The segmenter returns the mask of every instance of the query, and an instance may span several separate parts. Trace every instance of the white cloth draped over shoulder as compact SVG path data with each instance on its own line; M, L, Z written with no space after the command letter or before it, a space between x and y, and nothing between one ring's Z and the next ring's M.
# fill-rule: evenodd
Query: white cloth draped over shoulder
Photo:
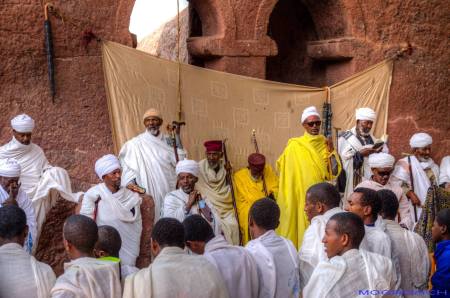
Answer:
M37 234L34 243L34 249L36 249L42 226L45 221L46 214L55 204L59 196L71 202L78 202L83 193L73 193L69 176L66 170L59 167L54 167L50 165L42 149L37 145L33 143L26 145L22 144L13 137L10 142L0 147L0 159L13 158L17 160L21 167L21 173L20 177L21 187L26 193L28 197L32 202L34 207L37 225Z
M176 162L173 148L168 145L162 132L156 137L146 131L126 142L121 149L118 157L122 166L122 185L125 186L135 179L138 185L145 188L147 193L154 199L155 207L155 222L160 218L160 214L162 207L164 198L166 194L175 189L177 178L175 172ZM184 159L186 155L185 151L178 148L178 153L180 160Z
M259 291L259 280L257 266L255 261L250 253L245 248L231 245L225 240L224 236L220 235L207 242L205 246L205 251L203 256L217 268L224 280L228 290L230 297L241 298L254 297L258 297Z
M374 226L369 226L365 225L365 235L360 245L360 249L361 249L384 256L390 259L394 267L394 277L396 284L396 289L399 289L401 281L401 273L399 261L399 256L395 254L392 247L392 243L390 238L386 232L386 226L384 221L380 216Z
M442 159L440 167L439 184L446 183L450 183L450 156L446 156Z
M296 249L290 240L284 238L276 235L275 231L269 230L264 234L257 238L248 242L245 248L248 249L253 256L257 264L260 283L260 298L275 298L298 297L300 292L299 263Z
M376 191L383 189L391 190L396 196L399 202L399 210L398 210L400 217L400 221L399 223L404 225L410 230L412 230L414 226L414 219L410 209L410 204L408 200L401 187L396 184L389 182L385 185L380 184L372 180L366 180L357 185L357 188L362 187L372 189Z
M121 188L116 193L112 193L103 182L91 188L86 192L82 202L82 206L79 213L93 218L95 210L95 203L98 198L101 198L97 205L96 221L98 225L110 225L117 229L122 239L122 245L119 254L121 261L121 266L125 267L129 266L131 271L137 271L132 269L136 265L136 260L140 252L140 242L142 231L142 221L140 207L142 199L137 193L131 191L126 188ZM131 211L133 208L134 212Z
M164 200L164 205L162 210L161 217L169 217L174 218L182 222L188 216L194 214L200 214L199 209L198 203L195 203L191 208L189 213L185 214L185 207L190 195L186 194L181 188L167 194ZM220 235L222 232L220 219L215 212L213 207L207 200L206 203L211 210L213 217L213 221L214 222L210 223L213 229L215 235Z
M429 187L430 189L431 184L430 180L427 175L425 171L427 169L431 169L436 179L436 183L439 184L439 167L434 162L431 158L426 162L420 162L414 155L410 156L412 173L414 185L414 191L420 200L422 205L424 205ZM404 182L411 190L411 183L408 156L397 161L396 165L390 179L392 183L396 184L400 187ZM409 203L410 207L410 212L411 216L414 216L414 212L413 205ZM423 208L417 207L417 216L419 219L422 209ZM414 221L414 218L411 219Z
M347 251L341 256L336 256L327 261L323 261L317 266L303 292L303 297L314 298L356 297L365 296L374 298L380 296L374 294L371 290L383 291L384 290L395 290L395 273L391 260L383 256L362 250L352 249ZM358 296L359 291L365 291L369 290L369 294L361 294Z
M353 158L357 152L361 151L365 147L361 142L356 136L357 134L356 127L354 127L346 132L338 138L338 146L339 154L342 160L343 168L346 174L346 186L344 196L342 200L345 207L346 200L351 193L353 193L354 187L354 175ZM362 175L364 179L369 179L372 175L371 169L368 164L368 157L364 157L364 160L362 168ZM370 135L374 143L378 141L371 133ZM388 148L384 144L383 152L388 152ZM374 145L367 145L371 147Z
M0 246L0 297L28 298L48 298L56 279L55 275L51 267L46 264L37 261L34 257L29 255L21 246L15 243L11 243Z
M122 293L119 275L119 267L118 263L106 261L88 257L83 257L64 264L64 274L59 276L54 286L51 291L51 298L80 298L91 297L114 298L120 298Z
M325 233L325 228L328 221L333 215L345 211L338 207L336 207L326 211L323 215L318 215L313 218L304 235L302 244L299 251L300 283L301 287L304 287L307 283L315 267L322 261L328 260L322 240Z
M239 227L237 222L229 185L226 182L226 171L222 163L217 174L209 165L206 159L199 161L200 171L198 177L199 179L196 186L203 198L211 204L215 212L220 218L221 224L221 228L228 242L235 245L239 245Z
M227 291L226 285L217 269L205 258L201 256L188 255L183 249L176 247L164 247L150 266L126 278L124 289L123 298L139 298L143 297L166 298L180 297L187 298L206 298L210 297L221 298L225 298L230 297Z
M25 212L27 220L27 224L29 229L29 234L31 237L32 243L34 243L36 238L37 230L37 226L36 219L33 206L31 201L28 197L26 193L20 188L19 189L16 199L18 206ZM5 191L1 185L0 187L0 208L2 205L9 197L9 193ZM27 247L28 251L32 247ZM28 244L28 240L26 240L26 244Z
M388 234L392 241L393 252L398 256L401 274L401 283L400 288L407 291L416 290L427 290L428 278L430 267L430 261L426 244L421 236L411 231L406 230L394 221L388 220L384 220L386 228L386 233ZM416 295L404 295L408 298L413 297L419 297Z

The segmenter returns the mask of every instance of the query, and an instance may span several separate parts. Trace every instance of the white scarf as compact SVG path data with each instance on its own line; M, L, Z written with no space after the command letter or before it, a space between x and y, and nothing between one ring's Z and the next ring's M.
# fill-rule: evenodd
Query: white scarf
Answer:
M140 241L142 230L142 222L140 210L140 206L142 199L138 194L125 188L121 188L116 193L112 193L103 182L93 187L87 191L84 197L80 214L93 217L95 206L95 202L99 196L101 199L98 204L96 221L98 225L110 225L117 229L122 239L122 246L119 253L120 258L123 265L135 266L136 259L139 255L140 249ZM134 215L130 210L134 208Z

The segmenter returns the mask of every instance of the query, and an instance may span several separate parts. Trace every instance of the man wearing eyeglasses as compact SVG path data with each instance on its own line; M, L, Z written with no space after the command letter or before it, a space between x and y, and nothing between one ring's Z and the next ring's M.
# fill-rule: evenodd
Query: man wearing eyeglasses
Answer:
M360 183L354 188L368 188L377 191L383 189L391 190L396 196L399 203L399 211L396 220L404 228L412 229L414 224L410 211L409 203L401 187L390 182L390 177L394 167L395 159L392 155L383 152L379 153L375 153L370 155L368 159L368 164L372 172L371 178Z
M277 161L277 167L280 174L279 185L279 189L277 201L281 211L280 224L277 230L278 234L291 240L298 249L302 241L304 232L309 224L304 208L305 206L306 192L309 187L320 182L331 181L337 177L341 169L341 165L337 153L334 149L332 141L319 134L321 125L320 115L315 107L311 106L304 110L301 118L301 122L305 132L303 136L290 139L284 151Z
M342 208L347 204L347 199L355 187L357 185L366 179L370 179L372 175L372 172L368 164L368 157L372 154L381 152L382 150L387 152L387 148L381 140L377 140L371 133L372 128L376 119L376 112L370 108L364 107L356 110L356 126L344 132L339 136L338 145L339 154L341 158L345 175L341 175L339 178L339 185L343 185L345 181L345 190L344 195L342 198Z

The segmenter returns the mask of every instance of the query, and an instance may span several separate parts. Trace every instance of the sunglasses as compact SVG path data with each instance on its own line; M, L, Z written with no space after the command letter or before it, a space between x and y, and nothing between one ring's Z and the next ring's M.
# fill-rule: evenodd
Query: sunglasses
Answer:
M388 176L390 176L392 172L393 171L380 171L379 170L378 175L383 177Z
M307 122L306 124L310 127L316 126L320 126L321 125L321 121L315 121L311 122Z

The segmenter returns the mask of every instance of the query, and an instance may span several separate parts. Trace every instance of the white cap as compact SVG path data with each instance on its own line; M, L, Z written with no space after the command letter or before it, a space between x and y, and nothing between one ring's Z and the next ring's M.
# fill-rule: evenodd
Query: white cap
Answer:
M22 133L31 133L35 126L35 121L29 116L25 114L20 114L12 119L11 122L11 127L16 131Z
M425 133L415 133L410 139L410 144L411 148L422 148L432 144L432 138L429 134Z
M317 110L315 106L311 106L306 108L305 108L302 114L301 119L301 123L303 124L306 119L311 116L318 116L320 119L320 115Z
M111 154L107 154L102 157L96 161L95 166L95 171L98 177L102 180L103 180L103 176L112 172L118 169L122 169L120 163L118 159L115 155Z
M178 162L176 166L176 175L178 175L181 173L189 173L197 177L198 177L199 171L199 166L197 162L193 160L191 160L185 159Z
M356 120L363 120L370 121L374 122L376 119L376 112L370 108L364 107L362 108L356 109Z

